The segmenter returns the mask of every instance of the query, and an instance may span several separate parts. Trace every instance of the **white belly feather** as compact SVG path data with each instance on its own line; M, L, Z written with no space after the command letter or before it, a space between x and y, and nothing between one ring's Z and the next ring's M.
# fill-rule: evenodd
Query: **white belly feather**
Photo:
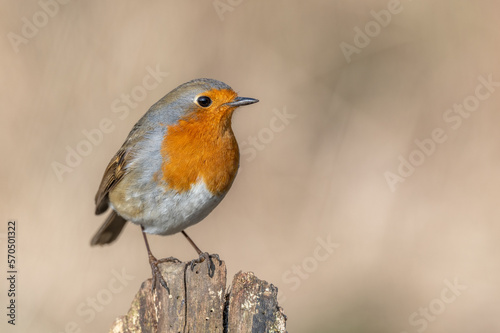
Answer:
M143 226L146 233L163 235L167 235L177 233L190 226L197 223L207 216L220 202L224 196L214 196L207 188L204 181L200 180L191 186L190 190L180 193L171 190L165 191L163 187L157 186L154 191L144 192L135 192L132 191L128 193L128 200L132 201L140 202L142 207L142 212L134 217L130 216L124 211L117 210L118 213L129 221ZM112 207L116 210L117 207Z

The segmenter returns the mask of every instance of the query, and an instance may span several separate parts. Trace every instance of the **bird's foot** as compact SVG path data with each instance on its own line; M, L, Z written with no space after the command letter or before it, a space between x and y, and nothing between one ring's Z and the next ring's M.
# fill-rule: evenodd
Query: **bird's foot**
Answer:
M198 264L204 262L205 260L207 261L209 277L210 275L211 279L214 275L215 271L215 265L212 259L212 257L217 259L219 261L221 260L217 254L211 255L206 252L200 254L198 259L195 259L190 262L191 269L193 272L195 264Z
M151 254L149 256L149 262L151 267L152 273L152 291L154 291L158 282L167 290L170 295L170 291L165 280L164 279L158 266L158 264L168 262L180 263L181 262L177 259L173 257L165 258L159 260Z

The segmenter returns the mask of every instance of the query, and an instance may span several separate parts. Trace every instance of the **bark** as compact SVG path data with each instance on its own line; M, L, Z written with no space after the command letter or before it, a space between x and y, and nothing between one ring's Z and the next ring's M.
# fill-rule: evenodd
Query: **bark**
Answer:
M274 285L259 279L251 272L244 273L240 272L236 274L232 281L231 285L226 291L226 265L215 255L210 255L210 261L206 255L202 262L166 262L159 265L161 273L168 286L168 290L158 284L153 291L151 279L144 281L135 297L127 314L116 319L110 331L114 333L122 333L211 332L221 333L244 332L286 332L286 317L278 304L277 297L278 290Z

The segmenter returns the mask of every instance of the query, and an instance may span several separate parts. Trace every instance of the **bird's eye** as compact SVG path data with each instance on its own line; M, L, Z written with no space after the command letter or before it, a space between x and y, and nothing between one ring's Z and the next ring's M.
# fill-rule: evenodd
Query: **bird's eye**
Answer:
M205 108L206 107L210 106L212 104L212 100L209 97L205 96L200 96L199 98L198 96L197 102L200 106Z

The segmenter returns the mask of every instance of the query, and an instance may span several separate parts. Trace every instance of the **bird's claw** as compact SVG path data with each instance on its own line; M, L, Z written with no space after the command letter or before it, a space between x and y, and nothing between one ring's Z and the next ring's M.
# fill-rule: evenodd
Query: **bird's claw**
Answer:
M191 271L193 271L195 266L195 264L201 263L207 260L208 270L209 276L212 278L214 276L215 270L215 265L211 257L215 257L219 262L221 260L217 254L211 255L206 252L200 254L199 258L195 259L190 262Z
M165 280L162 275L160 270L158 266L158 264L168 262L180 263L178 262L181 262L177 259L172 257L160 259L160 260L156 259L153 255L150 255L149 260L152 271L152 291L154 291L158 281L167 291L170 295L170 291Z

